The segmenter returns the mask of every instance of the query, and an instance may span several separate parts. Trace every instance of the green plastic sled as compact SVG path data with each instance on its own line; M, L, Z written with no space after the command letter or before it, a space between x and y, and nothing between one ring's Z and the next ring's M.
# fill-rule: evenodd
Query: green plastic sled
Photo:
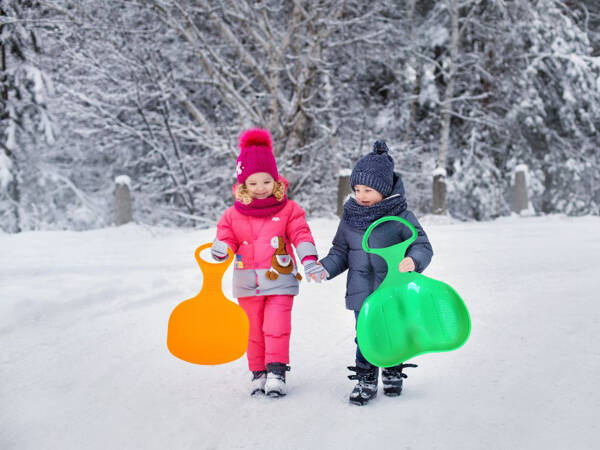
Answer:
M391 367L402 363L413 357L424 353L450 351L461 347L466 341L470 333L471 325L469 314L464 302L452 287L440 281L429 278L416 272L398 272L398 265L403 258L408 247L417 237L417 231L411 223L401 217L387 216L376 221L368 227L363 237L362 246L365 252L381 256L388 264L388 272L383 282L365 301L359 314L357 324L357 341L362 354L371 364L381 367ZM387 221L399 221L412 231L412 236L407 240L386 248L369 248L368 239L373 229L378 225Z

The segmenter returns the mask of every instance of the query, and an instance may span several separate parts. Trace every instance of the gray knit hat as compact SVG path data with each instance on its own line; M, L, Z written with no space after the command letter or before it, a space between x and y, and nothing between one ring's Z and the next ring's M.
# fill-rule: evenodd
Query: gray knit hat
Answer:
M394 163L392 159L388 154L389 150L385 142L380 140L374 143L373 151L360 159L352 171L350 179L350 184L353 191L356 184L368 186L376 190L386 197L391 194L393 187L393 179Z

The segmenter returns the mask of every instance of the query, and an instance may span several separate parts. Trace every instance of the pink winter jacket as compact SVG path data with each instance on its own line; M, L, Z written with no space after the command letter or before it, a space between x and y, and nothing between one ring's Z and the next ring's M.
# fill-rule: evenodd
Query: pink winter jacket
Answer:
M293 243L300 262L308 255L318 256L311 232L305 218L305 214L302 208L292 200L288 200L285 206L278 212L272 215L264 217L256 217L243 214L233 207L227 209L217 224L217 239L228 245L234 253L233 296L237 298L260 295L297 295L299 291L299 283L295 276L297 272L297 265L292 248ZM277 248L277 237L282 237L285 242L287 254L291 256L295 269L291 274L283 274L279 273L277 279L271 280L265 275L271 266L271 260Z

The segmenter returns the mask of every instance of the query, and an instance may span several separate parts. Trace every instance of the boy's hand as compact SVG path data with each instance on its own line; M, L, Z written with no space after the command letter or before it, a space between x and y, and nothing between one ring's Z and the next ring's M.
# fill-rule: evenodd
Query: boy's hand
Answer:
M322 266L320 262L312 260L310 260L303 264L305 276L307 277L307 281L313 280L318 283L326 279L327 275L328 275L326 269Z
M399 264L398 268L399 272L407 272L414 271L416 267L414 261L411 257L405 257Z

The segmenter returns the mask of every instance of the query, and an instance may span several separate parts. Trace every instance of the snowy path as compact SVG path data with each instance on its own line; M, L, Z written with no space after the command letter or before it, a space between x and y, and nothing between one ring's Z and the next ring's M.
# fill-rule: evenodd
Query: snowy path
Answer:
M167 320L173 307L199 290L201 283L193 252L197 245L211 240L214 230L190 231L162 230L133 226L84 232L42 232L0 236L0 449L167 449L299 448L492 449L593 449L597 444L600 398L597 382L600 377L600 217L571 218L554 216L542 218L506 219L488 223L443 224L426 217L423 222L436 252L427 275L450 283L464 298L472 316L473 328L469 342L459 351L415 357L420 368L409 370L405 391L399 399L380 396L365 408L349 405L346 398L352 386L345 366L353 363L353 315L343 308L345 275L323 285L304 284L294 307L288 397L278 400L247 397L246 358L216 367L193 366L170 356L165 345ZM316 220L311 223L321 255L325 253L337 226L334 220ZM225 292L230 295L229 271L224 282Z

